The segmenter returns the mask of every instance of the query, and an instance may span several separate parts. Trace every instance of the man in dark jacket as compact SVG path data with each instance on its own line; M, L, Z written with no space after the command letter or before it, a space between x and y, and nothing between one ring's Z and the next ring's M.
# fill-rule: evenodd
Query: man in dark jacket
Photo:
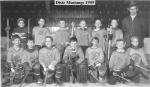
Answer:
M127 42L126 45L126 47L129 47L130 45L130 38L133 36L137 36L139 38L140 42L140 47L144 46L143 45L143 39L148 35L147 31L148 33L147 25L146 27L146 22L138 13L138 8L136 4L137 3L131 3L128 8L128 10L130 13L130 15L124 18L122 22L122 27L125 41Z

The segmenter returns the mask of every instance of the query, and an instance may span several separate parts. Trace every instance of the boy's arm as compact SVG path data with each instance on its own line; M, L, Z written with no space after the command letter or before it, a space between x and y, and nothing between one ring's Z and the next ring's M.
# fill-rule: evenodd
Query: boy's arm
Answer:
M45 56L42 49L39 51L39 63L43 66L44 70L46 70L46 66L43 60L45 57Z
M69 55L69 51L66 47L63 57L64 62L67 63L68 61Z
M32 35L35 39L35 26L32 31Z
M80 63L84 60L84 54L81 48L79 48L78 52L79 56L79 60L78 58L77 63L81 64Z
M39 62L39 51L37 49L35 52L35 62Z
M11 59L13 54L12 53L11 49L8 49L7 56L7 62L10 63L11 67L13 67L12 60L13 59Z
M48 28L46 28L46 34L44 35L49 36L50 36L50 32Z
M143 48L142 48L140 53L141 55L142 61L143 63L147 68L148 64L148 63L144 53Z
M100 53L98 58L98 62L103 63L104 61L104 54L102 50L100 50Z
M92 37L92 36L90 32L88 32L89 43L90 41L91 43ZM90 43L89 44L90 46Z
M60 54L58 50L55 50L54 52L55 58L55 60L50 63L54 66L58 63L60 62Z
M114 61L116 61L115 58L115 56L113 52L110 58L109 65L110 71L112 71L114 65Z

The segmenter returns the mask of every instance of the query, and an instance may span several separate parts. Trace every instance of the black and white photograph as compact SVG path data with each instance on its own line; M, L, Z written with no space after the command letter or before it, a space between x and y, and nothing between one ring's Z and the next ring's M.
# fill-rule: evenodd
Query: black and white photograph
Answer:
M0 78L1 87L150 87L150 0L0 0L0 35L1 46L0 53L1 51L0 64Z

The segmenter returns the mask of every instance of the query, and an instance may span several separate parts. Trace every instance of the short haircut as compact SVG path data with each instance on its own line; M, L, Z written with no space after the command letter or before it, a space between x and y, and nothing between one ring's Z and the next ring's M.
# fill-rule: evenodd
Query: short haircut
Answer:
M20 41L20 37L17 35L13 35L11 40L14 41L12 40L19 39Z
M17 20L17 24L21 21L25 22L25 19L23 18L18 18Z
M122 41L124 44L125 42L125 40L123 39L118 39L116 42L116 43Z
M78 41L76 37L72 37L71 39L70 37L70 42L78 42Z
M140 39L136 36L132 36L130 40L131 40L131 43L133 39L135 39L139 40Z
M49 36L46 36L45 39L50 38L51 40L52 41L53 41L53 37Z
M40 21L42 18L45 22L45 19L41 17L37 19L39 20L37 21Z
M99 44L99 38L97 37L93 37L92 40L97 40Z
M33 37L28 37L27 39L27 43L29 41L33 41L34 43L34 41Z

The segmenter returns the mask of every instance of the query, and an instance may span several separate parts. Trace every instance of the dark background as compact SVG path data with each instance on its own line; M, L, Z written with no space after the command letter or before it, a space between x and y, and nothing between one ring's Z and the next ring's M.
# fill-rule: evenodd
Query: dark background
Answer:
M19 17L22 17L26 19L26 27L27 25L27 20L30 19L30 31L32 31L33 26L36 26L37 24L37 18L42 17L44 17L46 20L46 25L49 26L57 26L57 22L61 19L63 19L67 22L67 26L70 26L70 24L73 20L74 21L76 22L76 26L78 26L78 24L81 19L85 19L89 27L93 27L95 19L101 19L104 27L107 27L110 22L111 19L114 18L118 19L120 26L118 27L121 27L121 22L123 18L129 14L129 13L127 10L127 6L128 6L130 2L126 0L126 1L121 0L117 1L102 1L96 0L96 5L92 6L58 6L54 5L54 0L48 1L50 0L45 0L47 1L2 1L1 4L1 10L2 14L1 21L2 24L1 33L2 36L6 36L5 28L6 26L6 19L9 18L10 22L10 28L11 26L10 34L16 26L17 26L16 21ZM149 23L150 7L150 2L148 1L138 1L137 3L139 7L139 13L144 17L147 22L147 26L149 26L148 23Z

